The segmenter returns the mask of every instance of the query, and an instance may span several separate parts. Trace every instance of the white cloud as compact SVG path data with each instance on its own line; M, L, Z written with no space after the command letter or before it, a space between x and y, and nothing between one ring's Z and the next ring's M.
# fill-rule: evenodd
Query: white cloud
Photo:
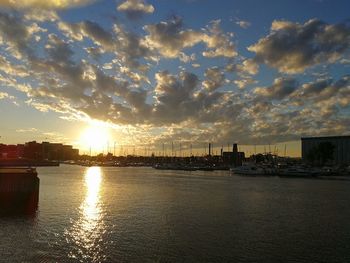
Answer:
M240 21L236 21L236 24L240 26L242 28L246 29L251 26L251 23L249 21L241 20Z
M222 31L220 27L220 20L214 21L208 26L204 32L191 30L184 30L182 19L177 17L166 22L161 22L157 24L147 25L144 28L148 33L144 40L149 48L158 52L165 57L170 58L176 58L184 49L192 47L200 43L205 43L207 49L201 53L203 56L211 58L218 57L227 57L231 58L236 56L237 52L234 43L230 40L230 36Z
M125 12L129 18L134 19L136 19L140 17L144 14L152 14L155 10L153 6L154 5L148 4L143 0L127 0L123 2L117 7L117 11Z
M5 92L0 92L0 99L2 99L9 98L9 94Z
M31 7L40 8L55 9L68 8L88 4L94 1L92 0L0 0L0 5L5 6L22 9L23 8L33 8Z
M53 10L42 9L38 8L33 8L25 11L24 18L27 20L37 21L41 22L48 21L53 22L59 20L58 14Z

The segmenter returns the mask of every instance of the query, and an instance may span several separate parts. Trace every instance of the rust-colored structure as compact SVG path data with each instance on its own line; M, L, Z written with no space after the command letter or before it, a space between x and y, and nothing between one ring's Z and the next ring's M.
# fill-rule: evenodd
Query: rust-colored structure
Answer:
M36 213L38 207L39 195L39 186L40 182L35 168L27 168L9 167L4 168L0 168L0 214L8 214L17 213L32 214Z

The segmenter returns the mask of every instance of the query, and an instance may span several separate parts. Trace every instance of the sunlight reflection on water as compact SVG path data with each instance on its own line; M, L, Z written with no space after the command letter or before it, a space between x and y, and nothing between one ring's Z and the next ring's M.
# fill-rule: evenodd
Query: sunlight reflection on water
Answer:
M101 208L99 203L100 199L100 195L101 173L101 167L90 167L87 171L85 177L85 184L87 189L86 192L86 197L84 202L81 207L82 212L84 221L82 227L83 232L88 232L94 229L101 219Z
M79 213L80 215L77 221L73 223L72 229L67 233L69 237L67 241L71 240L75 245L73 250L68 254L72 258L83 258L90 261L101 261L105 257L102 252L102 236L106 228L104 222L104 213L101 200L101 193L102 171L100 167L89 167L85 172L84 178L85 182L84 185L86 190L85 198L79 209Z

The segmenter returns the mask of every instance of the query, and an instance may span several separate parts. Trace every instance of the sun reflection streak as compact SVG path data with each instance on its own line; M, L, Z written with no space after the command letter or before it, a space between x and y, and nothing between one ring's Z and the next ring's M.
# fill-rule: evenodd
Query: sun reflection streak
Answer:
M85 194L85 198L80 207L80 217L74 224L69 234L68 234L75 244L75 248L68 254L72 258L78 258L82 257L84 260L93 261L101 261L105 257L103 250L102 237L105 231L104 215L103 206L101 199L101 195L102 171L100 167L89 167L86 171L84 177L84 185L86 190Z
M100 196L100 187L102 179L101 171L101 167L89 167L85 175L86 195L85 201L82 205L82 209L84 217L84 222L83 226L84 230L89 231L95 228L99 221L101 216L101 210L99 202Z

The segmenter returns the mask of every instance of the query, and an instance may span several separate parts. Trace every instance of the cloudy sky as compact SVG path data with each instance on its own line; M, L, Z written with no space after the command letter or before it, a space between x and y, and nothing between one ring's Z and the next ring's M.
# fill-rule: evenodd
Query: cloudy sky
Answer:
M350 22L349 18L350 2L346 0L226 0L128 0L124 1L106 0L0 0L0 143L19 143L33 139L71 143L83 149L81 139L83 131L92 126L108 129L108 140L119 145L137 145L143 148L181 142L185 149L190 143L199 148L210 141L219 146L234 142L244 145L241 149L252 153L252 145L258 145L258 152L269 145L280 151L287 143L290 155L300 155L299 140L302 136L340 135L350 133Z

